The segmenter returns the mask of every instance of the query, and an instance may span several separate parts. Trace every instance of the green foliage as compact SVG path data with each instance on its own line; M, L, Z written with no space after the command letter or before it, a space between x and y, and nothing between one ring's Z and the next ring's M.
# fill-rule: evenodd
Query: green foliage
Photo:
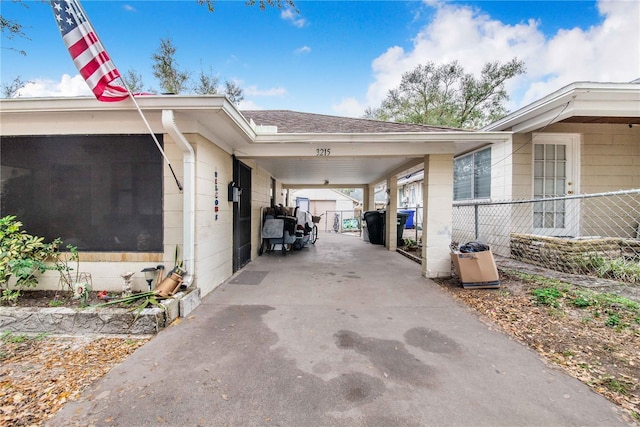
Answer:
M620 381L615 378L610 376L607 376L596 382L614 392L619 393L624 395L628 395L629 391L628 392L627 385L622 381ZM630 385L633 387L633 384Z
M541 285L530 292L536 304L550 307L550 310L560 310L564 307L570 306L587 312L582 318L583 323L597 322L606 326L620 330L631 327L635 324L640 324L640 303L614 293L602 293L570 285L557 280L529 274L511 271L510 274L517 276L530 283ZM565 313L559 312L554 315L561 315Z
M133 322L135 323L142 311L146 308L154 306L161 308L164 312L165 306L160 303L160 301L169 297L163 297L159 295L154 291L150 291L148 292L139 293L117 299L114 299L104 303L93 306L94 307L103 307L113 305L135 305L132 309L136 314Z
M409 238L403 238L403 245L406 247L413 247L417 246L417 241L414 240Z
M154 77L159 80L162 90L168 93L179 94L187 88L187 83L189 79L190 73L179 69L175 58L176 48L170 38L165 39L161 39L159 48L151 55L153 62L152 68Z
M275 7L279 9L286 7L290 8L298 14L298 11L293 0L246 0L245 3L248 6L253 6L257 4L259 6L260 10L264 10L268 7ZM201 5L206 5L211 12L215 12L215 6L216 0L197 0L197 3Z
M239 105L242 100L244 100L243 90L233 81L225 81L225 89L224 93L231 102L236 105Z
M133 69L130 68L128 71L121 76L127 88L133 93L138 93L143 91L144 84L142 79L142 75L137 72Z
M557 288L551 287L547 287L545 288L540 288L534 289L530 292L534 297L537 304L542 305L553 307L559 307L560 305L559 299L564 295Z
M205 73L203 69L201 69L195 84L194 90L196 94L204 95L209 94L217 94L218 90L219 78L215 75L214 75L212 67L209 67L209 74Z
M596 252L582 257L577 258L577 262L582 269L599 277L612 279L630 283L640 283L640 261L633 261L622 258L611 259L605 258Z
M0 218L0 289L8 289L10 278L16 278L15 286L19 288L34 287L37 283L37 275L42 273L48 269L46 261L57 254L57 248L61 241L57 239L50 243L45 243L44 238L30 235L22 228L23 224L14 216L10 215ZM3 298L12 296L3 292Z
M0 341L3 343L14 343L14 344L26 342L28 338L26 334L15 335L10 331L4 331L0 336Z
M617 313L611 313L613 314L609 314L607 319L604 324L610 327L616 327L620 325L621 321L620 315Z
M382 120L461 128L479 128L502 117L507 113L504 104L509 99L504 87L506 81L525 72L524 62L515 58L505 64L490 62L485 64L479 78L465 72L461 65L456 61L450 63L437 65L432 62L419 65L414 69L403 74L400 85L390 91L380 107L376 109L368 109L364 117Z
M15 303L21 294L20 290L3 289L2 291L2 295L0 297L0 302L4 303L8 303L10 304Z

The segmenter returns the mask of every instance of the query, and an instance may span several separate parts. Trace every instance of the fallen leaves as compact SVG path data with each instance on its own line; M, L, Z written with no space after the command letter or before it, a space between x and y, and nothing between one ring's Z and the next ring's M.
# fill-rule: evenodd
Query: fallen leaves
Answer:
M24 426L41 425L64 405L67 401L76 399L84 388L103 376L114 366L119 363L145 343L149 339L127 338L52 337L34 337L28 338L21 336L10 339L7 335L0 343L0 402L4 402L0 408L0 425Z
M441 287L468 306L477 311L489 325L496 325L504 331L539 352L544 359L558 366L622 408L633 422L640 424L640 313L630 313L624 327L612 327L607 324L607 317L604 311L575 308L569 304L561 304L557 307L537 305L530 292L537 285L512 277L501 277L501 288L492 290L473 290L463 289L457 280L437 280Z

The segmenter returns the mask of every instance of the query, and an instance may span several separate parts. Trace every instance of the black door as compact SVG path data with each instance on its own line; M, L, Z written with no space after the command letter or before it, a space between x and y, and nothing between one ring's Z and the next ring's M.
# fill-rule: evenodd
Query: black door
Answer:
M235 272L239 270L251 260L251 169L234 157L233 160L233 179L241 189L240 200L233 203L233 271Z

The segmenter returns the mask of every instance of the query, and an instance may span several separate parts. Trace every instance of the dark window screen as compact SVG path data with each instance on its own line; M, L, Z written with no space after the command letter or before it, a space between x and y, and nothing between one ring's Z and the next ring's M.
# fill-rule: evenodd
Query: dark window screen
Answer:
M49 241L59 236L66 244L76 245L80 251L162 252L163 248L162 157L150 135L72 135L68 136L26 136L4 137L0 140L1 178L0 215L16 215L28 233L44 237ZM162 143L162 135L156 137Z

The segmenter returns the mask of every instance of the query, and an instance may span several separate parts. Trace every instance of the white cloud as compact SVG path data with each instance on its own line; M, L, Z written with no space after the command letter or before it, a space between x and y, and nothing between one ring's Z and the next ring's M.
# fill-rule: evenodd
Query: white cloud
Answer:
M302 46L294 51L295 54L307 54L311 52L311 48L308 46Z
M337 115L349 117L356 117L354 118L362 117L364 111L367 107L354 98L345 98L338 104L332 105L332 109Z
M562 29L547 38L540 29L538 21L524 17L522 22L514 25L504 23L475 8L457 3L425 2L427 6L436 8L431 19L414 38L412 48L405 51L402 47L394 46L373 60L372 67L374 82L370 85L364 102L347 99L338 105L346 107L358 105L378 107L389 90L397 86L403 73L429 61L443 64L457 59L467 72L478 74L485 63L491 61L506 62L515 57L525 61L527 73L507 82L507 91L511 97L510 109L520 107L575 81L630 81L640 76L640 51L637 46L640 33L640 2L601 0L597 3L603 21L587 29L573 28Z
M290 8L286 8L282 10L280 17L284 20L291 22L294 26L298 28L302 28L307 25L307 19L300 17L299 13Z
M286 95L288 91L284 88L280 87L265 89L259 89L256 85L243 88L244 94L248 96L253 96L274 97L281 97Z
M137 11L134 6L133 6L129 4L124 4L126 5L123 5L124 10L128 12L135 12Z
M18 91L18 96L23 98L28 97L61 97L84 96L93 96L92 92L83 78L79 74L72 77L67 74L63 74L60 81L49 80L45 79L36 79L27 84Z
M265 108L261 106L250 100L243 100L239 103L238 108L240 110L262 110Z

